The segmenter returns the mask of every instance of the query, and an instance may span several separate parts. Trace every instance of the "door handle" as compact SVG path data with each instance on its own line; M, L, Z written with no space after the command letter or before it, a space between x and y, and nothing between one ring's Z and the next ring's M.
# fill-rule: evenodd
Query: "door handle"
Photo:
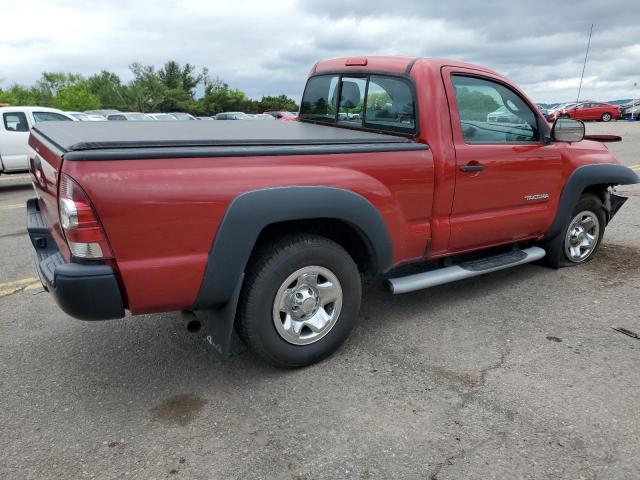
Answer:
M459 170L462 172L478 172L483 171L485 167L482 165L474 162L463 166L461 166Z

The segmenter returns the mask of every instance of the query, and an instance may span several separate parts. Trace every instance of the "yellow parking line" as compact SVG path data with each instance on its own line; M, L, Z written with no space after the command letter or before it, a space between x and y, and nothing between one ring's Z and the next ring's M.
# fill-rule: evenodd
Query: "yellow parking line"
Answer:
M635 171L640 171L640 164L636 165L634 165L630 166L631 169Z
M34 277L29 277L23 279L1 283L0 284L0 298L11 295L17 293L21 291L32 290L40 287L41 285L40 280Z
M0 210L7 210L21 208L25 208L25 203L19 203L21 204L2 205L0 205Z
M38 281L38 278L34 277L28 277L23 279L12 281L1 283L0 284L0 289L5 289L3 288L11 287L33 283L33 282Z

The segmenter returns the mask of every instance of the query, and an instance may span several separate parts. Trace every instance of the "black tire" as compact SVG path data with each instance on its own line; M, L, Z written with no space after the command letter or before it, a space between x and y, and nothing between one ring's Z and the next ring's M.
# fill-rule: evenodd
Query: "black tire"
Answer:
M603 122L607 122L611 121L613 117L612 116L610 113L606 112L602 114L601 119Z
M245 277L245 283L242 289L236 322L236 330L248 347L269 364L279 368L297 368L315 363L329 356L344 342L358 318L361 299L361 280L357 266L351 256L338 244L322 236L307 234L300 234L283 237L260 247L248 268ZM342 306L333 325L323 337L308 345L296 345L287 341L276 329L273 311L275 298L280 288L288 277L298 270L310 266L317 266L328 269L338 279L342 294Z
M600 198L593 194L583 194L580 198L570 217L567 220L560 233L555 237L545 242L543 245L547 253L542 262L550 267L557 268L580 265L589 261L593 258L600 246L606 226L606 217L602 202ZM598 236L595 246L585 258L578 261L571 259L565 249L565 241L569 227L570 227L574 218L579 214L586 211L593 213L597 218L599 223Z

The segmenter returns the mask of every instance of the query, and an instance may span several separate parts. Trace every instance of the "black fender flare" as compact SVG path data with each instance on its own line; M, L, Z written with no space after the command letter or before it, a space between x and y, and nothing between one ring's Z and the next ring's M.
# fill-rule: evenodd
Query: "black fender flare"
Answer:
M344 221L355 228L368 246L374 258L377 272L385 272L392 267L392 245L386 225L379 211L364 197L351 191L332 187L312 186L294 186L262 189L246 192L236 197L229 206L221 222L212 244L200 289L192 310L218 309L229 302L242 279L246 266L258 238L263 229L271 224L288 221L324 218Z
M595 185L624 185L640 183L640 179L634 171L624 165L616 164L591 164L579 167L572 172L563 189L560 198L555 218L552 224L544 238L548 240L553 238L560 234L564 225L569 221L571 214L583 191L590 186ZM609 218L615 212L608 211Z

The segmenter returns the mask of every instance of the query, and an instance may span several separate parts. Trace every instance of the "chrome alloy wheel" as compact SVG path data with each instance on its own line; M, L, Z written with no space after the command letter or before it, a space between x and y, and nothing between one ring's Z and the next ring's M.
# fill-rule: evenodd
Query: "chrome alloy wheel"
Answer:
M333 327L337 321L342 307L343 295L340 283L336 276L329 270L320 266L309 266L300 269L288 276L276 293L273 306L273 322L278 333L286 341L295 345L309 345L323 338Z
M579 263L587 259L594 250L597 245L600 231L600 223L598 217L591 211L586 210L577 214L571 221L565 237L564 245L566 256L571 262Z

